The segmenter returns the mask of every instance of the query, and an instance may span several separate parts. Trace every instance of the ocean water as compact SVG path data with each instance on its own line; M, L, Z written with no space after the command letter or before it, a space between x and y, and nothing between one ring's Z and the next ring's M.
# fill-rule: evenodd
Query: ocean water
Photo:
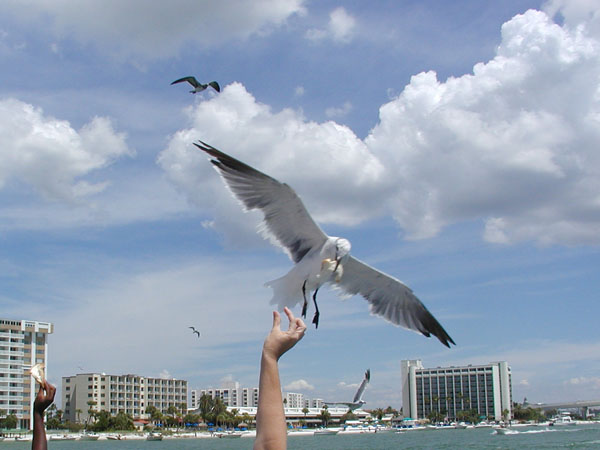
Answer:
M325 436L296 436L288 438L288 449L360 450L365 449L381 450L394 449L549 449L600 449L600 424L542 428L541 427L519 428L515 434L497 435L493 429L431 430L409 431L402 433L357 434ZM147 441L143 440L115 441L101 440L94 442L64 441L48 441L48 448L58 450L92 449L97 450L115 449L120 450L146 450L151 449L170 450L205 449L210 450L241 449L252 449L254 439L250 438L230 439L166 439L162 441ZM21 442L0 442L0 450L10 449L19 450L31 448L31 443Z

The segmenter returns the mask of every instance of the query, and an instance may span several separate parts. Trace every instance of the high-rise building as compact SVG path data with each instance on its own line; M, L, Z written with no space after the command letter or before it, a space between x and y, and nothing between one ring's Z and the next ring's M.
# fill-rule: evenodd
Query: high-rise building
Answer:
M46 374L48 370L48 335L54 332L52 323L26 320L20 320L0 319L0 416L13 415L17 417L19 428L33 429L33 403L37 394L36 381L29 375L28 370L37 363L46 363Z
M401 367L403 409L404 416L419 419L427 418L432 412L438 412L450 420L455 420L459 411L476 410L480 417L497 421L502 420L505 413L509 419L512 413L512 399L511 376L510 368L505 361L492 363L485 365L472 365L457 367L424 368L420 360L402 360Z
M304 394L298 393L286 392L284 398L284 403L287 408L304 408L305 404Z
M145 377L131 374L121 375L109 375L102 373L87 373L62 378L62 396L63 416L66 420L83 423L89 419L89 410L100 411L109 411L113 416L121 411L135 417L145 416L147 407L153 406L164 413L171 405L181 411L187 410L187 381L183 380Z
M236 408L243 407L254 407L258 406L258 388L244 388L240 386L239 382L231 381L227 381L222 384L221 388L212 388L196 390L191 390L191 406L194 410L199 408L199 402L202 395L209 395L213 400L216 398L220 398L227 407L232 407Z

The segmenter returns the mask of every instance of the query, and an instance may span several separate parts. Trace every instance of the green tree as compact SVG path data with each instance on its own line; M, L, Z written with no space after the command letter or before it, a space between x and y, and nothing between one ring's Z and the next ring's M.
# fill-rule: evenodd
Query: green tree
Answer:
M163 416L161 412L153 405L149 405L148 407L147 405L145 412L149 415L151 423L152 423L155 427L157 423L162 422L163 418Z
M440 411L436 410L432 410L427 416L428 419L433 423L438 423L442 421L444 417L444 416Z
M199 400L199 408L200 415L205 423L209 423L213 409L214 403L212 397L204 393Z
M331 414L329 412L327 408L326 404L318 416L319 421L320 419L324 427L327 427L328 423L331 418Z
M91 400L87 402L88 408L88 419L87 417L86 425L90 423L91 420L96 418L97 411L93 408L97 405L96 401Z
M384 413L387 415L391 414L394 417L398 417L399 415L399 414L398 410L395 409L390 406L389 405L386 409L385 407Z
M370 412L372 416L378 418L376 419L381 420L385 414L383 409L382 408L378 408L374 410L373 410Z
M252 416L251 416L246 412L242 414L241 419L242 417L242 422L245 423L248 428L251 426L253 421Z
M11 429L13 429L17 427L18 421L17 417L13 414L10 414L5 417L6 418L0 419L0 428Z
M353 410L348 409L348 410L345 414L341 416L340 421L341 423L345 423L347 421L352 420L356 420L357 416L351 411Z
M95 414L95 421L89 428L95 431L99 432L108 430L110 426L111 414L107 411L100 411Z
M111 417L110 422L109 428L113 430L124 431L129 431L135 429L133 418L132 416L121 411L114 417Z
M211 415L212 418L215 423L219 423L217 417L223 418L223 415L227 409L226 405L223 402L221 398L218 397L214 399L212 408Z

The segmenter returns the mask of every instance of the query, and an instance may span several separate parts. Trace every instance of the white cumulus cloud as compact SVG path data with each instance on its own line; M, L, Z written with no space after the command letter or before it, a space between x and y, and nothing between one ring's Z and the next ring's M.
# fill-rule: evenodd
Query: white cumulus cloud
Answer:
M285 390L290 391L300 391L313 390L316 388L315 387L303 379L299 379L291 382L285 386L284 387Z
M109 119L101 117L94 118L79 130L74 130L68 122L44 115L42 110L31 105L15 99L0 100L0 190L11 182L24 183L32 187L40 194L48 199L74 202L83 197L103 190L106 186L106 182L92 182L83 178L93 171L107 166L123 155L133 155L125 141L125 135L115 131Z
M192 143L199 138L291 186L300 194L310 212L318 222L352 225L384 215L392 216L410 239L436 236L446 225L467 221L481 221L484 240L507 244L528 239L543 244L579 244L600 241L600 155L597 150L600 139L600 43L584 27L558 26L545 12L530 10L506 22L502 28L502 39L494 59L474 65L473 73L441 81L433 71L416 74L398 96L380 107L379 120L363 142L348 128L332 121L317 123L309 121L299 112L288 109L276 112L255 100L239 82L226 87L222 94L189 109L189 127L176 133L159 157L159 164L193 204L214 214L214 226L239 241L253 233L259 216L241 218L241 209Z
M325 29L315 28L309 29L306 33L305 37L312 41L319 41L329 39L339 43L349 43L352 39L356 24L355 18L349 14L347 12L343 7L338 7L330 13L328 25Z

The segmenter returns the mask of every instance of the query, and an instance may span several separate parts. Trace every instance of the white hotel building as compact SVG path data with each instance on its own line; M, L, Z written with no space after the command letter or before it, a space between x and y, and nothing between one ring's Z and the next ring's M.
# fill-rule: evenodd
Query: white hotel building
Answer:
M503 412L508 410L508 419L512 414L512 399L511 376L510 368L505 361L492 363L485 365L472 365L457 367L424 368L420 360L402 360L401 369L403 409L404 416L416 419L424 419L433 411L441 412L450 420L455 420L459 411L476 410L479 415L491 420L499 421L503 419Z
M36 382L29 374L29 369L37 363L46 363L46 374L48 367L48 335L53 333L53 323L26 320L0 319L0 418L12 414L18 418L18 428L33 429L33 403L37 394Z
M171 405L181 411L187 409L187 381L175 379L152 378L129 374L121 375L109 375L102 373L87 373L62 378L62 403L64 411L63 418L70 421L84 423L88 418L89 402L94 402L93 409L97 411L107 411L114 415L120 412L128 413L135 418L140 417L145 417L147 407L152 405L164 413Z
M191 390L191 409L198 409L199 405L200 397L205 394L209 396L213 399L220 398L226 406L230 408L249 407L257 407L259 390L258 388L242 388L238 382L224 382L221 388L212 388L197 390Z

